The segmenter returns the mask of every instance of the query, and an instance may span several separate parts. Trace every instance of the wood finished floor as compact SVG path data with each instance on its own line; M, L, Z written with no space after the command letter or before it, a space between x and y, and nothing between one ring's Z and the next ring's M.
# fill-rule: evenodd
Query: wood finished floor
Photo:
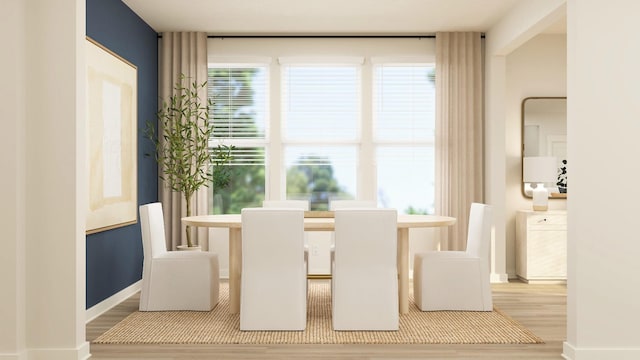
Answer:
M92 359L150 359L161 360L184 359L368 359L541 359L562 359L562 344L566 337L566 286L557 284L527 284L519 282L511 282L507 284L493 284L494 305L529 329L544 340L545 344L509 345L306 345L131 345L91 344ZM86 341L91 341L110 328L129 314L137 309L139 296L134 295L106 313L89 323L86 328Z

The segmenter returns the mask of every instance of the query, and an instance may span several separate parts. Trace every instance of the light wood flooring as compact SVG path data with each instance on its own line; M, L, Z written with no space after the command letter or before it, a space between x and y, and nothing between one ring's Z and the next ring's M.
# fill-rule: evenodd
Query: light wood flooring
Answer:
M304 345L131 345L91 344L92 359L152 359L159 360L182 359L353 359L552 359L562 359L562 344L566 337L566 286L557 284L527 284L519 282L511 282L507 284L493 284L494 305L529 329L544 340L545 344L507 345ZM134 295L106 313L89 323L86 328L86 341L91 341L138 308L139 295Z

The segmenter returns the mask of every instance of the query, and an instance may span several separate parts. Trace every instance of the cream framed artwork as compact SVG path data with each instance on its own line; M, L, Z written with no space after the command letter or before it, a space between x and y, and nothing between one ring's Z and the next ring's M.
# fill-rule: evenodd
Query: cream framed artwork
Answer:
M87 234L99 232L136 223L137 219L137 68L133 65L88 37L86 43L87 65L87 141L88 197L86 225Z

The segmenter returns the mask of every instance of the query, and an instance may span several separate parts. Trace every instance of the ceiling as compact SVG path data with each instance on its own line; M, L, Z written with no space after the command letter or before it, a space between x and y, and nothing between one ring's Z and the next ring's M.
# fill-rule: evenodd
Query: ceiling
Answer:
M518 0L153 0L122 0L157 32L172 31L200 31L218 35L411 35L432 34L438 31L475 31L486 32L507 13L511 10Z

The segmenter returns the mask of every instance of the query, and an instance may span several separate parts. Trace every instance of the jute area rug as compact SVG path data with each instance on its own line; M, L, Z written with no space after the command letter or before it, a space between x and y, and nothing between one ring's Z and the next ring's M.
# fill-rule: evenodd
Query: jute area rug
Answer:
M239 331L239 314L231 315L228 310L228 286L226 282L220 284L220 302L211 312L176 311L156 312L134 312L96 339L93 343L110 344L505 344L544 343L541 339L512 319L495 308L493 312L467 312L455 311L421 312L410 297L410 312L400 316L399 331L333 331L331 325L331 304L330 283L326 281L309 281L309 287L307 327L305 331Z

